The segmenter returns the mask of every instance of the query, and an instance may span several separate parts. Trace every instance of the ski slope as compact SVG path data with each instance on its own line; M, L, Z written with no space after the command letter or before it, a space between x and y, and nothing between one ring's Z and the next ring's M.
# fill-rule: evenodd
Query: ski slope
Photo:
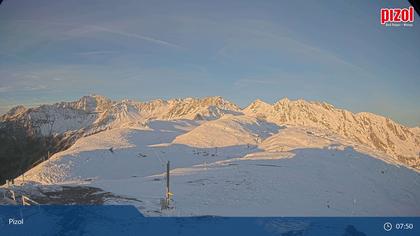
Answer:
M149 120L147 124L111 129L79 139L70 149L56 154L50 159L27 172L23 188L32 189L36 186L54 189L58 186L90 186L138 201L110 200L106 204L135 204L143 214L151 216L158 215L188 216L193 215L242 216L399 216L420 215L420 175L418 171L405 165L386 153L366 145L362 145L325 129L288 124L280 125L251 116L227 114L218 119L208 121L185 119L163 120ZM164 195L164 164L168 159L171 164L171 187L174 194L173 210L160 211L160 200Z

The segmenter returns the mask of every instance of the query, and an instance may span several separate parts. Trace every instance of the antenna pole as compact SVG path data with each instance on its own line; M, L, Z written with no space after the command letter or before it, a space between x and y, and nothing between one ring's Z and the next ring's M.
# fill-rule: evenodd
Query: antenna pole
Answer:
M165 197L161 199L161 210L167 209L171 207L169 206L171 197L173 195L170 191L170 163L171 162L167 161L166 168L166 190Z
M166 197L169 202L170 194L170 161L167 161L166 179Z

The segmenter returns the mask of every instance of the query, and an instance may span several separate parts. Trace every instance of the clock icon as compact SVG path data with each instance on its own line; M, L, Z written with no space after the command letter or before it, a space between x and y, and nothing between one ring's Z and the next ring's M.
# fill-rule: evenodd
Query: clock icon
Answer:
M392 230L392 226L393 227L391 223L387 222L386 222L383 227L384 227L385 232L386 231L388 231Z

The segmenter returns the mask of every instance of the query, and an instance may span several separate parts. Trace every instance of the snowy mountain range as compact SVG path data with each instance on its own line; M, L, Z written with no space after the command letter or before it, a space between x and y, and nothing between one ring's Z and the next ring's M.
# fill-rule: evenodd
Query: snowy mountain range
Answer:
M18 121L26 123L37 131L37 133L43 136L80 132L85 136L108 129L144 125L151 120L174 120L178 119L199 120L215 120L229 114L236 116L245 115L246 119L263 120L279 125L290 125L322 129L340 136L361 145L366 145L371 148L391 156L397 161L414 168L420 168L420 127L410 128L399 124L385 117L366 112L356 113L337 108L327 103L313 102L302 100L291 101L285 97L272 105L257 99L244 109L220 97L209 97L201 99L192 98L164 100L155 100L148 102L141 102L126 100L116 102L100 95L90 95L73 102L65 102L28 109L22 106L14 107L6 114L0 117L0 121Z
M102 96L90 95L73 102L65 102L33 108L15 107L0 118L0 129L12 126L19 124L33 136L56 138L54 145L45 145L42 155L47 151L54 155L44 158L15 181L23 186L17 188L41 202L50 203L78 203L78 200L68 198L75 195L68 190L80 186L98 189L91 197L107 195L100 203L134 203L145 215L323 215L420 215L420 128L408 128L384 117L369 113L353 113L325 103L283 99L273 104L257 100L244 109L220 97L174 99L143 102L128 100L114 101ZM159 200L163 195L164 164L167 159L171 161L175 210L160 212ZM66 200L59 201L59 195Z
M129 100L125 100L117 102L111 100L103 96L95 95L90 96L85 96L78 100L73 102L64 102L51 105L45 105L35 108L28 109L22 106L14 107L6 114L1 117L0 121L18 120L29 123L38 130L40 135L51 135L68 132L73 132L79 130L84 130L85 134L89 135L90 133L112 128L129 126L143 123L148 120L152 120L161 119L165 120L182 119L209 120L216 119L225 114L240 114L241 110L238 106L219 97L210 97L202 99L186 98L187 99L155 100L148 102L138 102Z

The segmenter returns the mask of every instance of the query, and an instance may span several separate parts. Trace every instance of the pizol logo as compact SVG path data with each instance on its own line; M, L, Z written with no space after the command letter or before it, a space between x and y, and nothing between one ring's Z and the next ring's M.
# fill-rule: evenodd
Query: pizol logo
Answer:
M414 9L411 5L409 8L382 8L380 14L380 20L382 25L389 26L402 26L411 27L413 26L414 18Z

